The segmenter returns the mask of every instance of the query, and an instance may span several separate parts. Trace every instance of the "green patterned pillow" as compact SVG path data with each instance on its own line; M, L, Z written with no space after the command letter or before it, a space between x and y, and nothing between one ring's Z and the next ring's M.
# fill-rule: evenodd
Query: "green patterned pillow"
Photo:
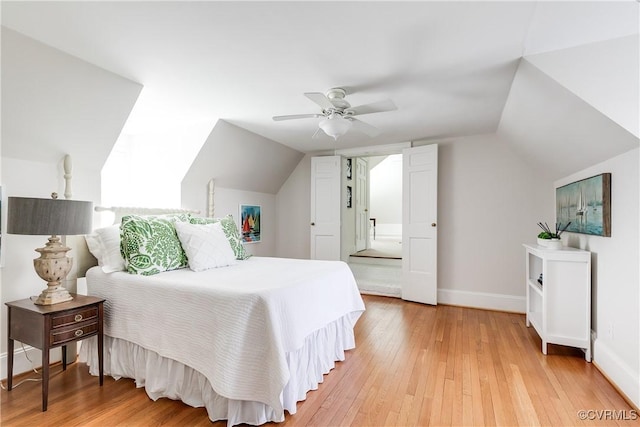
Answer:
M175 221L189 222L190 214L177 214L175 215L153 216L144 216L131 215L123 217L120 228L121 246L121 251L128 272L133 274L152 275L162 272L187 267L188 262L177 235L174 224Z
M190 217L190 222L193 224L208 224L220 222L223 230L233 250L237 260L244 260L250 257L252 255L247 254L242 243L238 228L231 214L227 216L222 218L212 218Z

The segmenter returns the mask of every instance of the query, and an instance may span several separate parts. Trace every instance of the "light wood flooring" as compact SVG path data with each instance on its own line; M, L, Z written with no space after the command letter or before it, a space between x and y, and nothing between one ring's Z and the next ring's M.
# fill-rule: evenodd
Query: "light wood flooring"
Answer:
M523 315L479 310L442 305L435 307L411 303L392 298L364 296L367 310L356 326L356 349L348 352L346 360L338 363L317 391L308 392L306 401L299 403L297 413L276 426L443 426L482 425L523 426L545 425L562 426L585 425L597 426L640 425L632 408L592 364L585 362L582 351L550 345L548 357L541 354L540 341L534 330L526 327ZM204 409L190 407L180 402L162 399L153 403L142 389L136 389L132 380L106 377L104 386L99 388L97 378L89 376L85 364L75 363L63 373L55 375L62 367L52 367L53 377L50 382L48 412L41 413L41 383L27 382L10 392L1 390L0 421L1 426L221 426L227 422L210 422ZM591 420L581 420L578 413L586 410Z

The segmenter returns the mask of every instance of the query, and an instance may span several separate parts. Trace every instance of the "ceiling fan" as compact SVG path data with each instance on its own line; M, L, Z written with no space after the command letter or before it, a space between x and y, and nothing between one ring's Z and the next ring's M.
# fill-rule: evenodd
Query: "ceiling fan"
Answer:
M325 94L317 92L311 92L303 94L322 108L322 113L301 114L278 116L273 117L273 121L278 121L307 118L324 118L319 124L319 129L314 133L313 138L317 138L321 129L326 134L336 140L352 128L362 132L371 137L377 136L380 132L377 128L354 117L361 115L380 112L384 112L397 110L396 105L390 100L385 100L355 107L351 107L350 103L345 99L346 91L341 88L332 88Z

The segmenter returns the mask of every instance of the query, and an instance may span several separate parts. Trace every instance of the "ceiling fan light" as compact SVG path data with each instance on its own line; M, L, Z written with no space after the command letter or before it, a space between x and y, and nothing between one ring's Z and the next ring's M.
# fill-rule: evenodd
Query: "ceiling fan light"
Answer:
M326 134L336 140L341 136L343 136L352 126L352 122L338 115L332 114L328 118L321 121L319 125L320 129Z

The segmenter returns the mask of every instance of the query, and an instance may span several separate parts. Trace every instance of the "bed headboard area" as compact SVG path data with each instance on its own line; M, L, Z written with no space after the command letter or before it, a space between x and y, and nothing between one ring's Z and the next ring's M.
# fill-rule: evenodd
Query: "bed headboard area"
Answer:
M66 245L72 248L73 252L69 255L74 258L74 265L75 277L70 274L70 278L78 278L85 277L87 270L94 266L98 266L98 261L90 251L84 235L79 236L66 236ZM139 215L143 216L150 215L161 215L185 213L198 215L201 211L182 209L152 208L126 207L107 207L97 206L94 208L96 212L113 212L114 216L113 225L117 224L121 222L122 217L128 215Z
M98 265L97 259L93 256L89 250L85 239L83 235L78 236L66 236L66 245L72 248L74 250L69 254L73 259L73 266L72 271L68 278L72 279L71 275L75 271L75 279L85 277L87 270L94 266Z
M200 214L200 211L181 209L151 208L127 207L107 207L97 206L94 208L96 212L113 212L115 216L112 224L117 224L121 222L122 217L128 215L161 215L185 213L190 214Z
M71 248L70 256L74 259L72 268L67 277L67 281L74 281L78 278L85 277L87 270L94 266L98 266L98 261L91 252L87 244L85 236L81 235L77 236L66 236L64 239L65 245ZM142 215L191 214L199 215L201 211L182 209L150 208L128 207L107 207L97 206L93 209L97 212L113 212L114 216L112 224L119 224L123 216L130 215ZM65 185L64 192L65 199L69 199L73 196L72 191L73 166L71 156L68 154L63 157L62 165L64 174L63 176ZM118 239L119 234L114 237ZM94 226L94 230L98 227Z

